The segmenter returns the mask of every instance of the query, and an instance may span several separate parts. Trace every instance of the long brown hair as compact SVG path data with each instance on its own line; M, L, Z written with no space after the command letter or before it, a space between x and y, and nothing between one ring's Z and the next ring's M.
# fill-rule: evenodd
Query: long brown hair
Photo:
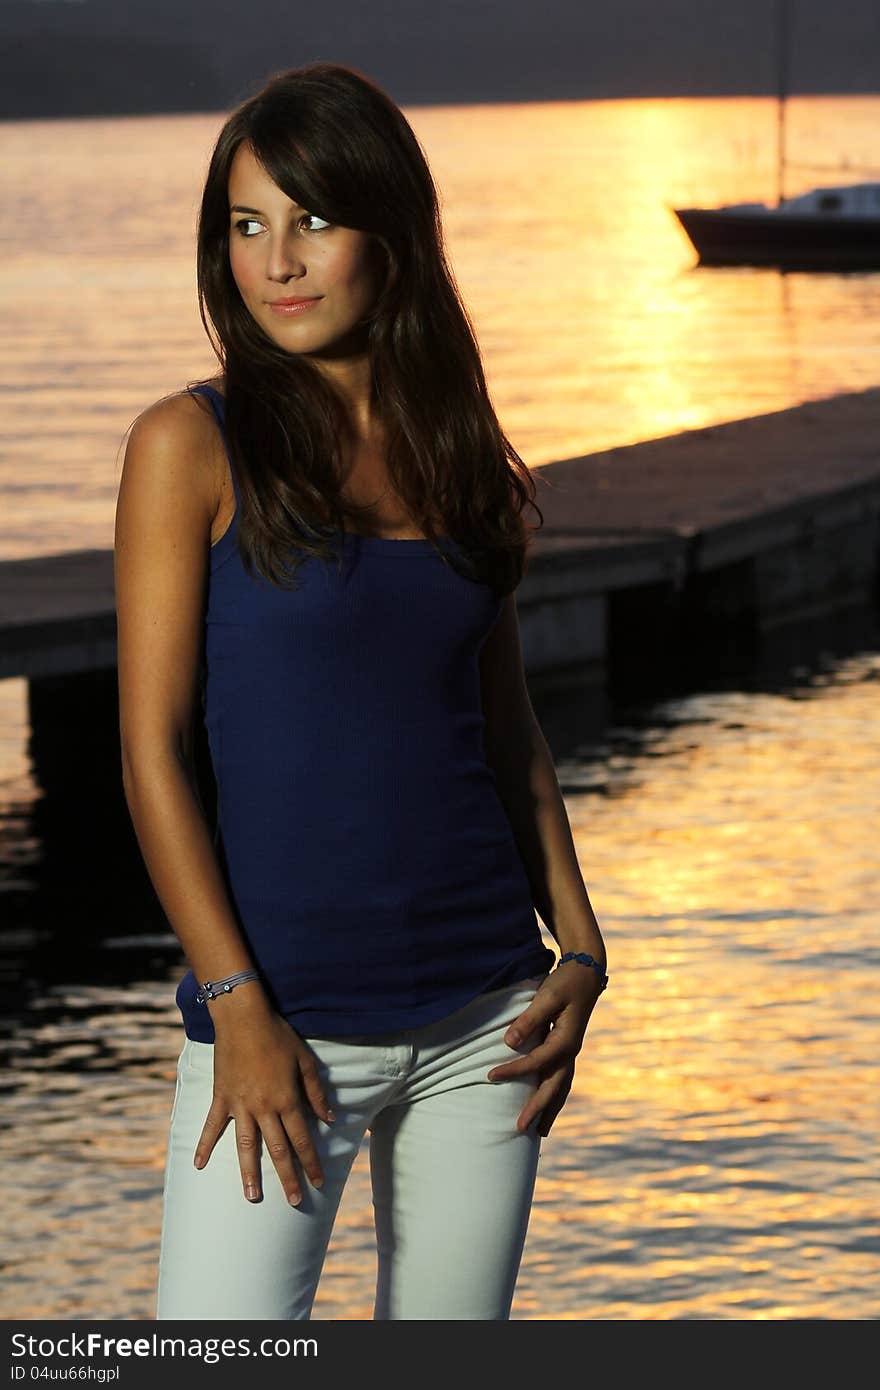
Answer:
M198 221L197 276L201 319L225 373L227 439L242 498L239 547L245 564L276 584L295 587L293 572L308 552L329 557L336 534L356 511L342 495L342 445L352 427L343 397L306 355L286 352L265 333L244 304L230 270L228 180L238 146L246 141L274 183L293 201L326 221L369 233L385 260L385 280L366 327L374 400L387 440L387 464L391 485L429 540L448 535L467 556L467 573L488 582L500 596L515 588L526 569L531 530L521 514L529 504L543 521L531 473L503 433L490 400L475 333L447 261L437 193L424 152L401 110L372 81L351 66L318 62L277 74L233 111L221 129L210 160Z

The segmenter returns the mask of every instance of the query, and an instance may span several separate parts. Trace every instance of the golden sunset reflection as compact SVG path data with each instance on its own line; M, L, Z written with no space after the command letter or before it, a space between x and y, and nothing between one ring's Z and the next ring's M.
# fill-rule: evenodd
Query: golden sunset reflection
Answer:
M878 1260L876 1140L880 1115L876 1092L877 860L866 827L876 823L880 770L876 739L878 660L868 656L798 694L714 695L675 702L676 726L649 735L651 757L633 756L615 765L613 795L575 794L569 798L580 862L609 945L611 981L588 1031L571 1095L553 1129L541 1162L541 1200L535 1208L530 1240L569 1252L579 1242L585 1317L875 1317ZM537 1292L552 1275L536 1272L528 1316L545 1317Z
M407 112L437 179L451 263L477 331L495 406L514 447L531 467L876 384L880 276L787 274L741 268L701 270L671 207L775 198L775 103L769 97L576 101L422 107ZM122 438L138 412L160 396L216 369L198 314L194 278L194 227L206 156L223 118L208 114L11 123L6 127L3 171L7 229L0 283L11 331L0 345L0 364L8 400L8 431L0 471L8 511L0 541L4 557L111 544ZM789 113L792 160L874 165L880 96L793 97ZM805 191L819 176L793 167L789 193ZM89 177L97 157L103 175L98 184Z
M535 1201L513 1311L515 1319L876 1318L880 1312L878 1196L878 812L880 808L880 655L870 652L808 676L791 692L724 690L665 701L638 727L620 725L558 766L583 874L608 944L611 980L587 1032L571 1093L542 1147ZM669 205L773 198L774 102L725 98L421 108L409 113L441 186L452 263L479 335L494 401L506 433L530 466L878 384L880 277L699 270ZM193 271L195 196L221 115L9 123L6 132L7 239L0 274L11 329L0 346L9 418L0 470L3 558L111 545L123 433L148 402L216 369L198 318ZM42 989L56 924L43 931L39 913L3 940L28 1004L7 1035L1 1149L9 1174L0 1207L8 1242L3 1306L6 1318L153 1318L167 1127L182 1033L173 994L181 956L169 932L120 989L99 975ZM9 893L29 892L27 874L41 859L42 790L30 760L26 684L0 681L0 843ZM366 1140L349 1179L315 1304L315 1319L370 1319L376 1267ZM793 99L792 144L818 162L874 163L880 96ZM95 937L132 937L119 951L144 952L122 903L119 922L96 924ZM101 181L83 177L100 159ZM791 193L815 181L798 174Z
M866 654L805 682L796 694L719 692L667 702L643 729L613 727L592 756L558 764L582 869L608 943L611 980L588 1029L570 1096L542 1147L536 1193L513 1315L527 1319L864 1318L878 1313L877 1142L877 864L873 831L880 801L879 656ZM0 1216L15 1239L7 1316L151 1317L165 1140L180 1025L166 982L134 980L122 1010L111 986L70 989L65 1024L35 1016L28 1033L16 1037L16 1087L5 1100L10 1121L0 1141L17 1185L6 1189ZM370 1319L376 1272L367 1140L346 1188L313 1313L317 1319ZM7 682L5 765L20 798L27 796L26 767L14 754L12 732L23 733L24 708Z

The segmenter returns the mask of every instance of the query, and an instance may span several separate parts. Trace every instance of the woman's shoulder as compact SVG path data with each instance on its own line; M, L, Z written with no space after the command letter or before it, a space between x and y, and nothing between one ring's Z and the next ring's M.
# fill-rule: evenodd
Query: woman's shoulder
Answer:
M131 426L126 458L142 459L154 476L164 469L170 474L178 472L181 466L191 482L199 480L216 511L222 489L225 458L222 439L209 400L184 388L160 398L141 411Z
M186 387L161 397L143 409L133 423L141 435L147 433L158 439L167 439L171 442L192 443L197 446L214 438L217 432L214 414L209 402L204 395ZM220 377L197 383L211 386L225 397L224 379Z

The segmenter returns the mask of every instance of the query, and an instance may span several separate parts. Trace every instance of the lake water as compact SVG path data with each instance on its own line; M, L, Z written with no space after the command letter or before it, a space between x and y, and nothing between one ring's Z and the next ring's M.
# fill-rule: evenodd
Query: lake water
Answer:
M544 1144L514 1319L875 1318L880 1313L876 1071L880 953L876 837L880 799L880 655L872 650L806 667L787 686L705 690L626 714L557 765L583 873L609 946L611 984L594 1012L570 1097ZM880 275L780 275L766 271L699 271L665 203L773 197L773 103L729 100L571 103L410 112L439 178L455 270L478 327L502 424L530 465L878 383ZM213 368L194 304L192 237L198 187L219 115L11 125L5 132L2 287L9 324L0 349L4 400L0 556L110 545L123 431L148 402ZM106 969L66 971L57 956L73 949L61 920L50 936L21 910L40 864L42 791L29 754L25 684L0 681L0 910L15 898L14 928L0 937L10 998L4 1032L1 1223L8 1238L0 1290L4 1318L152 1318L166 1133L181 1029L172 994L181 963L173 934L139 934L125 904L93 927ZM316 1319L370 1318L375 1269L366 1143L345 1194L313 1314ZM880 98L819 98L792 102L792 140L818 162L870 160Z
M568 1100L543 1145L536 1197L512 1316L527 1319L874 1318L880 1313L877 1085L880 878L875 843L880 804L880 654L826 661L787 688L706 691L648 708L558 764L582 871L609 945L611 983L594 1012ZM104 949L91 973L51 965L46 957L63 944L64 922L50 941L24 928L3 941L6 978L20 982L5 1037L2 1224L8 1240L1 1301L6 1318L152 1318L165 1144L181 1025L172 994L180 970L174 938L131 935L122 902L117 919L99 924ZM366 1142L346 1188L314 1310L316 1319L369 1319L376 1271ZM1 683L4 778L1 789L7 891L23 885L40 848L27 827L38 793L24 751L25 713L16 682ZM164 966L143 964L148 947Z
M775 104L766 99L579 102L420 109L409 112L441 191L451 261L480 339L496 410L514 446L530 466L874 385L880 380L880 273L780 275L773 270L700 268L669 206L775 198ZM0 293L6 314L0 350L0 558L112 544L114 508L126 431L137 414L156 398L216 369L198 314L195 294L194 229L201 184L221 117L214 114L8 124L3 133ZM790 102L790 158L820 165L875 165L880 97L816 97ZM836 177L792 169L786 189L791 194Z

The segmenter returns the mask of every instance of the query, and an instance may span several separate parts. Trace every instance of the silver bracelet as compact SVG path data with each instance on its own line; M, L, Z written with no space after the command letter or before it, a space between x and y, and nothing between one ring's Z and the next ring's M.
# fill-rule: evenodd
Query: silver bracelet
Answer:
M213 999L224 993L230 992L236 985L252 979L259 979L259 972L254 969L250 969L232 974L218 981L205 981L196 996L196 1002L204 1003L209 999Z

